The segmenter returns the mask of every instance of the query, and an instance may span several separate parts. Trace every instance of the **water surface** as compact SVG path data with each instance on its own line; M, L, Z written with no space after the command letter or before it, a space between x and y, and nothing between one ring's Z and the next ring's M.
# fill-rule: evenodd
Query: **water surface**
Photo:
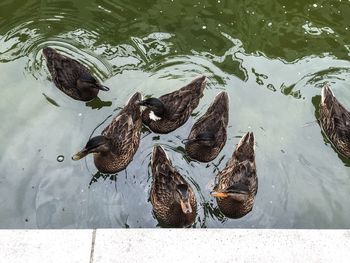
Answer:
M350 195L350 162L338 155L324 136L316 122L321 86L329 82L340 101L350 110L350 75L350 2L345 0L333 1L255 1L223 0L213 1L165 0L151 1L97 0L75 1L3 0L0 4L0 77L1 81L0 180L0 228L84 228L107 227L157 227L157 222L152 213L152 207L148 199L151 181L149 162L153 144L160 144L164 146L174 165L196 190L199 207L195 227L294 228L350 228L350 207L347 201ZM199 75L207 75L208 82L205 94L190 120L182 127L168 135L153 134L145 129L139 149L128 169L110 177L96 172L91 155L81 162L72 162L71 155L83 147L91 134L99 134L135 91L141 91L143 95L160 95L174 90L186 84ZM216 202L209 194L214 184L214 176L225 166L241 136L248 131L253 131L256 138L256 158L259 182L259 189L252 212L240 219L227 219L219 212ZM229 137L226 145L218 157L208 164L193 162L184 157L182 139L186 138L194 122L204 113L216 94L225 89L230 95ZM73 100L55 88L45 64L41 50L48 45L88 66L111 90L100 94L99 99L86 103Z

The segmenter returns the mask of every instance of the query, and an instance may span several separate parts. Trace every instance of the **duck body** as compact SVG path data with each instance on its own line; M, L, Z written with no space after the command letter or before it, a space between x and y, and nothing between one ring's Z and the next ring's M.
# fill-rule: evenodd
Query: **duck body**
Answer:
M90 139L83 150L73 156L73 160L78 160L90 153L93 153L95 166L100 172L107 173L115 173L126 168L131 161L139 146L142 126L141 113L138 103L142 98L141 94L137 92L131 97L126 105L112 121L102 132L101 136L97 136Z
M198 120L193 126L189 135L185 143L185 149L187 154L193 159L203 162L209 162L216 158L226 143L227 137L227 128L229 117L229 100L227 92L222 92L217 95L205 114L201 117Z
M47 62L47 66L51 75L56 86L67 95L76 100L87 101L94 99L98 94L100 90L108 91L108 88L100 84L98 80L94 77L86 67L79 62L71 58L65 56L59 53L54 49L49 47L43 48L43 53L45 57Z
M197 78L187 85L171 93L162 96L158 98L152 98L145 100L140 103L141 106L146 106L146 109L143 111L142 116L143 123L149 127L153 132L165 134L173 131L184 124L188 119L193 111L198 105L206 84L206 80L205 76Z
M346 110L344 106L337 100L332 91L330 87L324 86L322 90L321 100L319 110L320 115L319 119L319 123L321 127L325 134L339 153L348 158L350 158L350 112Z
M254 136L252 132L249 132L243 136L233 154L231 159L226 166L217 176L217 183L211 196L215 196L219 207L222 213L229 218L238 218L242 217L251 211L254 203L254 199L258 188L258 179L256 173L254 142Z
M175 169L161 146L154 146L151 163L152 173L152 183L150 197L151 202L153 206L153 211L160 224L170 227L185 227L190 225L194 222L196 215L197 204L195 195L191 187L187 182Z

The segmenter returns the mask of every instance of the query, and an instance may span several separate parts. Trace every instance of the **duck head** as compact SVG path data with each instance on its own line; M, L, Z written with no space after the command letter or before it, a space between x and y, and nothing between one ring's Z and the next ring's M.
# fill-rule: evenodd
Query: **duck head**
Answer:
M189 214L192 213L192 208L190 202L190 197L189 186L185 184L179 184L176 187L175 191L174 189L174 198L177 203L180 204L182 212L185 214Z
M226 188L221 190L213 191L211 194L211 196L218 198L231 198L237 201L242 202L248 199L248 197L250 193L249 188L247 185L240 183L236 183Z
M91 153L101 153L110 151L111 144L111 140L110 139L106 137L101 135L102 136L97 136L92 138L87 142L86 146L82 150L77 153L73 155L72 159L75 160L79 160L83 158L87 155Z
M85 75L80 76L76 83L77 84L77 88L82 90L85 89L94 89L106 91L109 91L109 88L100 84L92 75L88 74L83 74Z
M150 116L148 117L154 121L159 120L163 118L166 112L165 106L164 105L162 101L161 101L157 98L150 98L143 100L140 102L139 103L140 106L144 106L150 110Z

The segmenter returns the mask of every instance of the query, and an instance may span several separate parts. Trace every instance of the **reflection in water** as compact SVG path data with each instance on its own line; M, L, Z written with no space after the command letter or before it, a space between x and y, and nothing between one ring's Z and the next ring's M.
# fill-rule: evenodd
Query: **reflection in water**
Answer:
M42 93L42 94L49 103L57 107L60 107L60 105L53 99L48 96L44 93Z
M151 216L152 206L148 199L151 181L149 162L154 143L164 145L174 165L191 185L199 202L194 227L272 227L349 228L350 207L338 200L347 200L349 194L349 160L336 154L317 125L303 126L317 117L321 88L327 81L345 106L350 99L348 89L349 69L348 18L350 14L350 5L345 1L315 1L317 8L305 1L291 1L287 3L247 1L164 1L86 0L83 5L78 1L19 0L0 2L4 20L0 18L0 68L2 85L1 122L0 142L3 152L0 159L0 197L7 202L0 202L1 228L83 228L106 227L155 227L158 221ZM91 157L84 162L72 162L69 157L62 162L57 162L57 155L69 156L85 143L90 133L99 134L106 125L98 125L103 120L109 122L131 95L138 91L145 95L159 96L175 90L196 75L206 75L207 85L199 105L186 123L171 134L156 135L143 126L140 146L127 170L121 171L110 180L97 173ZM259 170L259 191L252 211L241 219L230 220L223 216L210 193L215 175L224 168L240 135L247 130L253 130L259 141L256 159ZM217 158L206 165L192 160L186 155L181 141L187 137L194 123L203 115L214 96L224 89L231 98L227 142ZM54 47L85 65L112 90L87 103L77 103L57 92L51 81L41 51L46 46ZM32 155L34 149L41 149ZM94 173L96 180L90 178Z
M91 109L100 109L104 107L109 107L113 104L112 103L111 101L103 101L98 97L96 97L96 98L88 102L86 102L86 106L91 107Z

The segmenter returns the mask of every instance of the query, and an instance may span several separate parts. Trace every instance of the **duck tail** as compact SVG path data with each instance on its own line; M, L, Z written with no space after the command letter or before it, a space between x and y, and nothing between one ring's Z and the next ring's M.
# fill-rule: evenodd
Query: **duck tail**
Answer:
M327 102L328 101L334 97L334 94L331 88L327 85L323 86L321 94L321 102L322 104L326 104Z
M223 117L228 119L229 105L229 97L227 93L228 92L223 91L216 95L216 96L214 99L213 103L211 104L209 109L207 110L210 111L215 111L221 114L223 113L226 115Z
M142 100L142 96L140 92L137 92L131 96L124 108L125 110L126 111L130 113L133 117L133 119L138 118L141 116L141 111L138 103Z
M255 156L255 138L253 132L247 132L241 139L238 144L233 154L235 158L236 159L241 162L241 161L248 160L254 160Z
M154 146L152 156L152 165L156 162L162 164L169 162L170 162L166 153L163 147L159 145L155 145L157 146Z
M206 86L206 82L207 82L206 78L203 74L203 76L198 77L191 82L191 83L186 86L196 90L196 91L198 95L202 95L204 90Z

